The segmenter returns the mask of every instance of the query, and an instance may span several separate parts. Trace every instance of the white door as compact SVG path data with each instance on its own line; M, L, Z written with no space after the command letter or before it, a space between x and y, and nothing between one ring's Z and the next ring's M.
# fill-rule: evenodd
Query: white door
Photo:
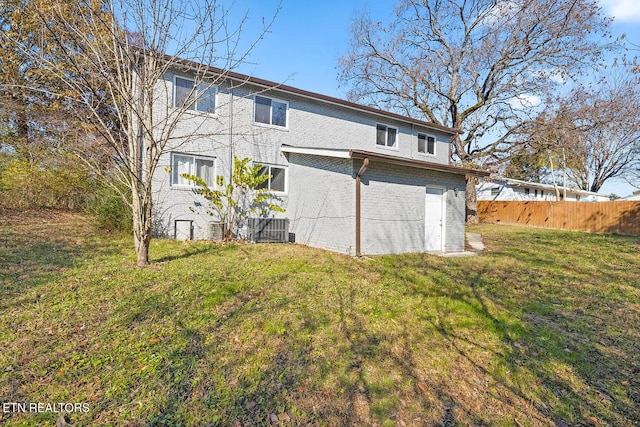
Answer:
M444 218L443 211L444 191L442 188L428 187L426 189L425 216L425 251L441 251L445 248L443 246L444 230Z

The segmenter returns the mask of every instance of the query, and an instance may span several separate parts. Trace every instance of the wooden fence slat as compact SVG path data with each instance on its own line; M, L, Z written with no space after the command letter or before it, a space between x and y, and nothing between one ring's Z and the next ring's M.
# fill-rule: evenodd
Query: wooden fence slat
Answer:
M481 222L488 223L497 223L593 232L600 233L610 233L640 236L640 201L588 202L579 202L519 201L478 201L478 214Z

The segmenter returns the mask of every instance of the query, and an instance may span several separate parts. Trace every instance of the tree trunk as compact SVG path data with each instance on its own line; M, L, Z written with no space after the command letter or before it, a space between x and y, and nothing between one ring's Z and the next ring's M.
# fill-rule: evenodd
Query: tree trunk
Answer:
M134 184L132 189L133 195L132 199L134 242L137 258L137 267L143 267L149 265L149 250L152 234L152 206L150 198L145 194L144 190L139 188Z
M479 220L477 212L477 201L476 182L476 178L472 177L467 177L466 184L466 189L465 193L466 201L466 222L469 224L478 224Z

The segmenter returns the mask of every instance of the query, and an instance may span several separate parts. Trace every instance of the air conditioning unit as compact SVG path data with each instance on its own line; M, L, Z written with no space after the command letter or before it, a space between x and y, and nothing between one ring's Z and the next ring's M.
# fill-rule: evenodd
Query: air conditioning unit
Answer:
M289 219L271 218L248 218L248 240L255 242L289 242Z
M220 241L224 240L225 232L225 227L223 222L215 221L211 221L208 225L208 234L207 239L213 241Z

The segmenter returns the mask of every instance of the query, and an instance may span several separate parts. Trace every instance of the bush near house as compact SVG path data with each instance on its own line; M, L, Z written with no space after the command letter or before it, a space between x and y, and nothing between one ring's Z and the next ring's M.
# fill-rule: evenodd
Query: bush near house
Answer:
M210 188L205 180L195 175L183 174L181 176L193 182L198 186L194 191L204 197L209 202L209 214L218 218L224 224L224 240L229 241L239 236L239 231L245 224L251 215L258 214L263 217L275 212L285 212L284 208L275 203L274 197L264 185L272 176L264 173L264 167L259 164L253 164L250 158L240 159L234 156L234 164L231 182L225 183L223 175L217 177L217 188Z
M165 426L212 425L386 425L635 425L640 423L640 282L640 238L497 226L473 227L473 231L482 233L489 251L481 257L449 258L419 254L358 259L290 244L220 244L154 240L151 248L152 266L138 269L128 236L99 234L87 217L69 214L34 217L4 217L0 227L0 394L4 402L87 402L89 411L66 414L67 421L74 425ZM54 425L57 413L0 413L2 425Z

